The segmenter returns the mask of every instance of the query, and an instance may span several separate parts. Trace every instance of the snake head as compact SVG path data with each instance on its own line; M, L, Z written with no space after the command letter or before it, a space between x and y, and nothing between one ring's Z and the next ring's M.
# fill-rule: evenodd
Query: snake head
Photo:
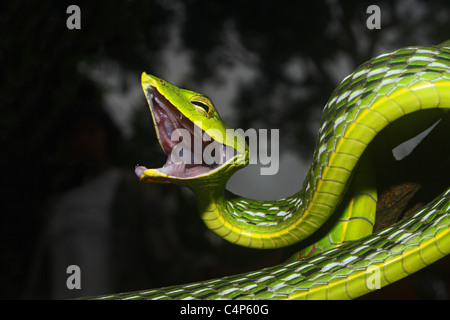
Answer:
M209 98L201 94L192 91L181 89L163 80L143 72L142 77L142 87L148 102L158 139L161 147L167 156L167 161L161 168L149 169L144 166L136 166L135 171L141 182L156 183L174 183L192 186L224 180L224 177L230 176L237 170L248 164L249 152L245 139L222 121L213 104Z

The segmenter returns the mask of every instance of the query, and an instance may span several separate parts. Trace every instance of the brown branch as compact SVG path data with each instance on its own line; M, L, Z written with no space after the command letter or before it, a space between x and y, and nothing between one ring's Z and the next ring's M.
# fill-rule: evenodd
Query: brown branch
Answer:
M378 165L377 172L377 180L379 184L380 190L377 206L377 213L375 227L375 231L381 230L386 227L406 217L410 216L445 190L450 180L450 117L448 116L433 129L409 155L400 161L397 161L393 158L377 161Z

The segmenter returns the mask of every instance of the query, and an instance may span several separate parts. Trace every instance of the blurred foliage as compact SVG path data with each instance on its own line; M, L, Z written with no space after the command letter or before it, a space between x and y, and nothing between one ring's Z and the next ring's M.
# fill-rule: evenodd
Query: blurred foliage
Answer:
M2 84L0 93L2 110L0 138L2 149L0 161L2 172L2 240L2 268L1 277L2 289L1 296L17 297L23 288L38 232L41 219L40 210L50 194L62 191L57 177L64 164L58 153L58 132L54 131L71 120L63 117L68 111L86 103L101 103L101 89L78 70L81 62L92 65L103 60L118 60L125 68L135 68L149 63L153 53L160 49L167 36L164 27L169 12L153 1L128 2L114 1L78 2L82 9L82 30L69 31L66 26L66 8L73 2L63 1L8 1L2 3L0 14L1 29L0 60L3 67L0 75ZM144 12L146 18L136 19Z
M183 83L193 89L211 81L226 81L227 70L244 65L253 72L253 77L234 80L239 90L233 105L239 127L283 128L283 145L296 151L301 156L310 157L315 140L315 129L323 106L340 79L364 61L381 52L407 45L439 43L450 38L450 3L444 0L428 1L257 1L244 0L212 1L203 0L168 1L4 1L0 13L1 32L0 43L0 90L1 108L0 129L2 185L1 269L2 297L19 297L25 284L30 259L43 217L41 209L49 196L66 188L58 177L65 171L65 158L59 154L59 133L69 121L66 113L89 100L92 104L104 104L102 86L82 71L106 62L117 64L122 69L139 75L144 69L162 73L161 56L172 39L171 26L177 23L181 31L181 48L189 53L191 68ZM160 165L163 161L143 97L142 108L135 114L133 136L121 143L115 162L128 167L145 160L147 165ZM66 8L71 4L79 5L82 12L82 30L67 30L66 25ZM366 29L367 7L376 3L381 9L381 30Z
M258 121L266 128L282 128L289 133L288 146L298 151L300 156L310 157L315 140L316 128L309 125L312 120L317 126L320 113L328 98L341 79L352 71L355 67L378 54L404 46L439 43L450 37L449 21L450 5L447 1L357 1L298 1L280 2L260 1L256 4L250 0L232 1L223 2L203 1L186 1L186 22L183 27L183 39L187 48L192 51L195 80L205 80L214 75L220 66L226 65L231 66L240 60L254 68L257 74L252 81L239 84L240 92L234 106L239 114L239 126L250 127ZM381 10L381 30L368 30L366 26L366 8L372 4L378 5ZM225 36L230 29L244 47L242 48L230 41ZM293 75L289 72L295 62L300 62L300 70L294 69L299 74ZM341 69L336 78L336 69Z

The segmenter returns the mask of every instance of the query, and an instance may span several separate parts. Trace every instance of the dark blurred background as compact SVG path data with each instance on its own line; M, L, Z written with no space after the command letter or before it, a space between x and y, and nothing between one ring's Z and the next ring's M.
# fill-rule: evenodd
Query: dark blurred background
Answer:
M280 128L281 169L278 177L258 177L257 169L233 178L230 186L234 192L261 198L286 196L300 189L313 150L322 107L341 79L361 63L378 54L404 46L434 44L450 39L450 3L446 1L399 0L395 1L209 1L205 0L123 1L3 1L1 5L0 69L1 85L0 152L1 186L0 297L8 299L33 298L60 298L136 290L206 279L272 265L289 255L289 250L257 251L233 246L212 235L197 217L193 196L186 190L170 185L140 185L133 173L136 163L157 168L166 161L156 138L145 98L140 88L140 76L143 71L159 76L177 85L207 94L214 100L223 117L233 128ZM381 290L377 298L443 298L449 291L433 276L438 273L449 274L450 270L440 267L439 271L425 272L425 280L405 280L398 289ZM65 285L66 266L72 264L81 265L82 290L68 291ZM68 5L77 4L81 10L81 29L69 30L66 25ZM381 29L367 29L367 6L377 4L381 10ZM434 285L438 292L420 288Z

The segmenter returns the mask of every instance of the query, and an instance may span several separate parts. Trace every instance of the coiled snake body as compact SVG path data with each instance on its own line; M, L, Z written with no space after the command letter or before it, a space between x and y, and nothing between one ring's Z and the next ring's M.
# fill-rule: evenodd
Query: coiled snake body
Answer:
M230 176L248 163L248 149L244 138L232 135L230 128L220 118L211 101L203 95L176 87L156 77L143 73L142 81L160 143L168 158L165 165L158 169L136 168L136 173L143 182L177 183L191 188L195 193L201 217L209 228L222 237L236 244L257 248L275 248L293 244L310 236L333 214L340 217L323 238L300 252L300 259L292 259L279 265L248 273L191 284L102 297L108 298L183 299L342 299L355 298L370 292L375 286L382 287L411 274L450 253L450 187L415 214L379 232L373 233L377 196L376 183L371 164L371 156L375 150L371 143L385 127L397 123L402 139L418 133L410 128L418 124L419 131L448 115L450 107L450 47L447 43L437 46L409 47L381 55L365 63L344 79L334 92L325 107L312 164L301 191L288 198L275 201L258 201L237 196L225 190L225 184ZM181 139L173 139L177 129L184 129L193 138L201 139L202 150L215 148L215 163L202 160L191 163L174 158L173 151ZM186 159L195 159L197 152L183 149Z

